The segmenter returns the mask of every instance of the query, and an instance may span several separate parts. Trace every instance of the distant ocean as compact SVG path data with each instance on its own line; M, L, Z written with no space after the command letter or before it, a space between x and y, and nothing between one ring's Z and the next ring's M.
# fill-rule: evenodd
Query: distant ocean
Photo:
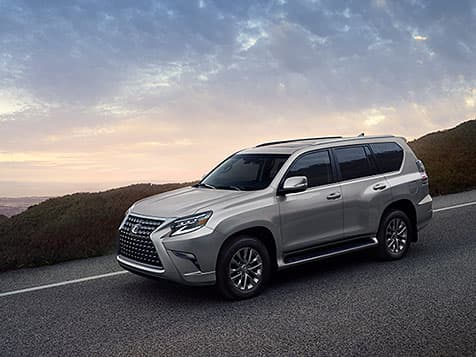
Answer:
M4 198L0 197L0 214L9 217L18 214L24 211L31 206L43 202L50 197L26 197Z

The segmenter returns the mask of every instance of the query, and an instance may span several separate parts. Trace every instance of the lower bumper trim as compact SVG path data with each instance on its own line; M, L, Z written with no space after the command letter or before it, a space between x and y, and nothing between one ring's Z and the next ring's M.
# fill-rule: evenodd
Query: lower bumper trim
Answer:
M149 274L158 275L165 273L165 270L162 268L156 267L158 268L154 268L130 261L119 255L116 258L118 262L126 268L129 267L135 270L142 271Z

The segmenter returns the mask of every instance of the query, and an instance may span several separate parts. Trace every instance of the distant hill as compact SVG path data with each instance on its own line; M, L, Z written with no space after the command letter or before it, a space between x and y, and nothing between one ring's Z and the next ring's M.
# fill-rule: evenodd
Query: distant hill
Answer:
M430 179L430 189L433 195L438 195L459 192L476 188L476 120L470 120L459 125L451 129L431 133L409 143L416 154L424 163Z
M18 214L24 211L29 207L42 202L50 197L30 197L10 198L6 198L0 197L0 214L9 217Z
M143 184L129 186L98 193L78 193L56 198L51 198L37 205L31 207L21 213L10 218L0 215L0 271L15 268L48 264L72 259L88 257L111 253L114 248L117 229L128 207L134 202L142 198L188 185L190 184L165 184L161 185Z
M26 207L13 207L0 205L0 215L8 217L10 217L12 216L20 213L26 209Z

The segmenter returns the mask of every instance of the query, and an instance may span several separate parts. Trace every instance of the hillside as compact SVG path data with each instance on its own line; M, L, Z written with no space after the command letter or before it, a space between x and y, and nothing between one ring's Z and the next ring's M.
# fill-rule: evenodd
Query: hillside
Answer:
M127 208L134 202L144 197L182 187L188 184L166 184L160 185L139 184L97 193L78 193L56 198L52 198L29 208L23 212L10 218L0 215L0 271L15 268L48 264L73 259L100 255L112 252L114 248L116 232Z
M430 188L433 195L439 195L463 191L476 188L476 120L470 120L459 125L451 129L431 133L409 143L417 155L424 163L430 179Z

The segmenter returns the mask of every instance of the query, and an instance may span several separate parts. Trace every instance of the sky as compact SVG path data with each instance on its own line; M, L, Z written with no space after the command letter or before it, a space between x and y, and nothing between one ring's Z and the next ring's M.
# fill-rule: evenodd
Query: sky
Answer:
M187 0L181 1L61 1L0 1L0 196L60 195L77 191L94 191L139 182L182 182L198 179L226 156L240 149L270 140L329 135L388 134L402 135L411 139L476 117L476 1L455 0L361 1L318 0L234 1Z

